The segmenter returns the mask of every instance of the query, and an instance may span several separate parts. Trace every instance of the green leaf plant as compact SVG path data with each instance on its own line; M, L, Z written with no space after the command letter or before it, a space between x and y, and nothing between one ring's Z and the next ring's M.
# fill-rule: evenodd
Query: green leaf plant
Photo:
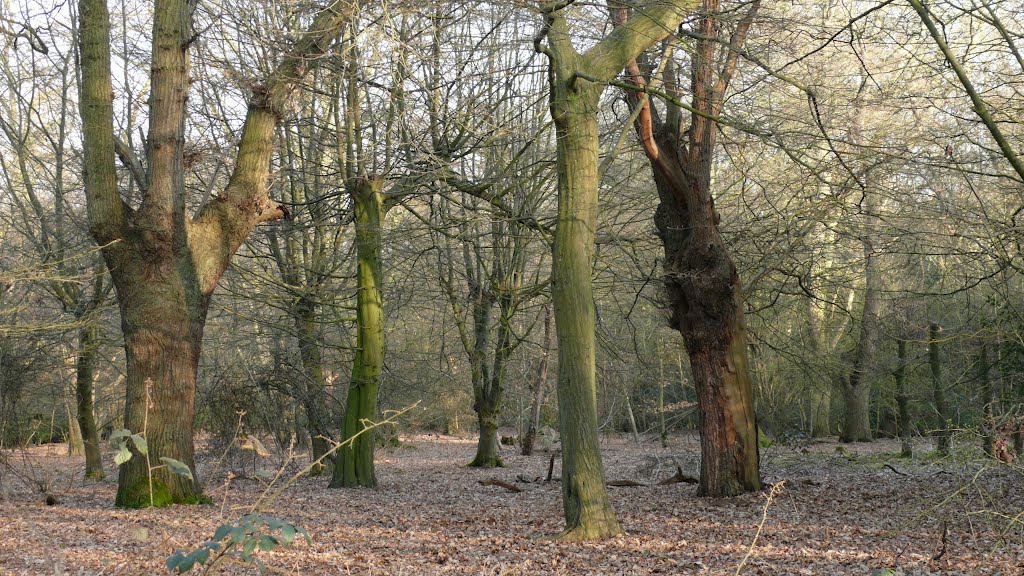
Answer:
M280 548L288 547L300 537L308 544L312 541L305 529L264 513L271 503L286 489L340 449L353 443L357 437L377 427L394 422L397 418L415 407L417 403L401 410L385 412L383 419L377 422L362 420L362 430L343 442L334 444L325 454L314 460L305 468L284 481L280 481L289 462L290 456L270 481L264 491L251 507L249 512L236 521L223 524L217 527L211 539L202 543L193 550L178 549L166 559L166 569L182 575L198 566L202 566L202 574L207 574L219 563L223 561L254 565L262 575L274 570L253 555L260 551L267 552ZM245 443L241 448L253 450L259 455L266 451L255 437L238 438ZM168 462L169 469L177 473L177 468Z

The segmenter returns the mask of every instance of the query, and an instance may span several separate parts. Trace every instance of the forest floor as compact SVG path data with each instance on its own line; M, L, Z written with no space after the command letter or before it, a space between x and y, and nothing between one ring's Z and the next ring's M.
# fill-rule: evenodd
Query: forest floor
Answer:
M795 575L879 574L1024 574L1024 469L965 456L936 461L919 445L920 459L897 459L898 443L887 439L870 444L838 445L833 439L802 446L776 446L761 450L764 480L780 485L765 514L768 491L727 499L698 498L693 484L656 485L680 467L688 475L698 475L699 447L695 436L674 436L665 450L654 440L638 446L629 438L607 437L602 442L608 480L632 480L645 486L609 487L625 535L602 542L566 543L544 539L563 528L559 482L521 482L547 476L549 454L503 454L508 468L489 470L468 469L476 445L472 439L424 435L404 438L401 446L379 450L377 461L378 489L327 490L325 478L301 477L274 500L265 513L306 528L313 541L255 555L278 572L311 575L735 574L746 556L742 574ZM175 549L192 549L210 538L217 527L249 512L267 484L253 456L236 457L231 477L201 461L200 470L214 505L128 511L114 508L115 479L85 483L79 459L67 458L63 444L6 453L7 464L0 474L0 575L31 574L166 575L165 560ZM252 566L222 563L212 573L257 574ZM44 504L40 483L58 499L54 505ZM498 478L522 491L480 483Z

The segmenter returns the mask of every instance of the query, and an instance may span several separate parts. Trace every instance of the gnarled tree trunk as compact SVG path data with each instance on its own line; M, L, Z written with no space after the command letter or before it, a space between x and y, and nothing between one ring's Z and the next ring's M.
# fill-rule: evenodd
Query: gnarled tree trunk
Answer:
M711 171L718 126L713 119L721 112L725 94L736 67L736 58L760 2L753 2L747 14L737 24L720 63L716 62L720 13L719 0L705 0L692 70L693 102L689 128L683 131L681 106L668 102L663 122L643 91L650 79L643 76L635 60L627 65L628 78L638 89L626 89L627 97L636 114L635 126L651 165L660 202L655 215L655 223L665 251L664 283L670 304L669 325L681 333L690 359L698 401L702 459L699 493L706 496L729 496L760 489L759 456L752 381L748 361L741 286L735 266L719 230L719 218L711 192ZM676 95L673 63L667 63L668 91ZM618 25L625 23L625 8L620 8L611 14Z

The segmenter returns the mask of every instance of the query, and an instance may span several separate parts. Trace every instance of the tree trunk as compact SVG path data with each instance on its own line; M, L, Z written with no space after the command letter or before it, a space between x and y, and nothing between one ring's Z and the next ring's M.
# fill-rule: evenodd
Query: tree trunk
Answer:
M707 496L729 496L760 489L757 431L742 309L743 299L738 273L718 228L720 218L711 195L711 172L718 126L713 119L721 113L727 87L736 68L736 59L760 2L754 0L728 40L716 37L720 31L720 3L716 0L705 0L704 13L697 26L704 39L698 40L691 68L693 99L689 128L682 132L682 108L666 103L665 121L661 120L643 92L627 89L627 99L637 112L635 126L652 170L660 202L654 220L665 251L664 282L671 309L669 325L681 333L690 359L698 403L702 458L699 494ZM634 59L626 67L631 83L644 88L650 80L643 77ZM679 93L674 63L668 62L666 72L669 93ZM612 10L613 19L619 27L625 22L625 6ZM721 41L735 49L719 50Z
M664 359L664 351L659 348L659 378L658 401L659 426L660 438L660 442L663 449L668 447L667 439L668 437L666 423L665 408L665 382Z
M479 428L479 435L476 453L469 465L471 467L487 468L504 467L504 463L498 455L498 440L497 436L498 422L498 414L487 410L476 409Z
M844 424L840 439L843 442L868 442L873 439L870 421L871 374L875 363L880 333L880 321L881 297L879 283L877 256L874 252L874 247L872 238L875 221L873 195L864 192L865 220L862 242L865 261L865 291L859 335L854 351L849 378L844 382L843 393L845 405ZM859 126L859 117L855 122L855 126Z
M137 453L120 469L117 505L132 507L203 501L198 481L170 473L159 457L172 457L195 471L192 437L197 368L209 300L236 250L258 223L288 216L288 209L268 198L267 185L276 125L288 113L291 97L313 61L323 54L353 12L337 0L317 14L306 31L283 55L270 77L250 99L232 173L224 190L195 214L189 214L183 162L188 90L191 78L188 50L192 42L192 7L187 0L157 0L154 5L145 163L135 157L136 152L115 138L111 70L110 15L105 0L80 0L78 13L82 84L79 93L83 140L83 172L91 234L100 246L114 281L121 313L127 361L126 427L147 437L148 459ZM125 202L119 190L114 157L119 155L144 193L137 209ZM151 471L145 460L160 467Z
M197 370L209 299L199 291L194 278L183 277L179 273L144 264L137 267L125 266L111 267L121 311L127 363L127 393L125 407L125 428L145 437L148 445L148 458L133 450L133 457L120 467L116 505L123 507L165 506L175 503L198 503L204 501L195 467L193 448L193 425ZM186 465L192 470L193 480L173 473L161 463L160 457L169 457ZM165 277L162 282L144 281L144 278Z
M571 541L610 537L621 533L605 484L598 434L596 366L595 313L591 277L597 214L598 158L597 106L600 89L574 77L575 58L568 58L570 62L552 62L551 111L557 133L558 213L552 262L554 314L559 355L558 391L560 432L562 445L562 494L566 527L560 536Z
M933 322L929 325L929 333L928 346L930 371L932 382L936 423L934 434L937 443L936 448L943 455L948 455L950 448L950 436L947 405L944 386L941 373L941 362L939 345L940 327L937 323Z
M95 324L91 323L80 329L76 365L76 386L77 420L83 442L86 460L86 477L97 480L105 478L99 433L94 414L94 392L93 387L97 354L98 350L97 331Z
M358 178L348 186L355 211L355 226L357 254L357 342L341 440L350 444L341 448L334 470L330 487L375 487L377 483L374 466L374 429L364 430L366 425L376 417L378 388L385 356L384 321L381 289L383 281L381 258L382 249L381 226L386 209L381 191L383 182L376 179Z
M498 417L503 396L504 365L511 351L511 316L513 309L512 294L506 290L498 298L500 317L493 358L493 364L490 370L485 370L487 360L485 347L489 341L491 298L485 295L474 300L475 309L474 314L477 349L474 354L478 368L474 369L474 408L477 413L480 426L480 435L477 452L469 466L489 468L505 466L498 454L497 435ZM490 290L479 286L477 289Z
M600 93L628 63L680 24L695 2L681 0L650 5L581 55L573 47L562 4L543 5L544 26L534 45L549 58L550 114L555 125L558 184L558 209L552 265L552 290L559 354L558 396L562 454L562 493L566 527L559 537L570 540L605 538L621 533L605 484L598 437L596 372L595 305L591 280L598 207L598 141L597 116Z
M605 486L598 435L595 359L595 316L591 277L591 264L596 226L597 200L597 90L588 86L569 91L565 85L573 82L570 78L561 78L562 86L552 103L552 115L555 119L558 145L558 169L559 181L558 214L553 259L553 298L559 354L558 394L562 445L562 484L563 504L567 527L562 535L568 539L590 539L614 536L621 532Z
M330 428L329 408L327 404L326 385L318 336L316 332L316 312L314 303L307 297L300 297L293 312L293 317L298 334L299 351L306 383L302 386L303 396L303 404L307 418L307 428L311 443L311 460L315 462L321 459L330 449ZM315 476L321 474L325 467L322 462L311 467L310 474Z
M624 396L624 401L626 406L627 418L630 430L634 439L635 444L638 448L641 444L641 441L629 393L627 392Z
M978 370L981 383L981 399L983 411L983 420L981 428L982 451L988 456L992 456L994 451L995 431L995 416L994 412L995 396L990 374L990 368L988 360L988 346L984 341L981 345Z
M550 304L545 304L544 309L544 337L540 361L534 386L534 395L531 408L529 426L522 442L522 455L530 456L533 450L540 423L541 408L548 374L550 353L553 338L552 323L552 312Z
M492 376L488 362L488 349L490 344L491 324L491 314L494 303L493 293L488 285L488 278L481 277L483 273L478 261L474 267L468 255L472 250L466 250L467 260L467 279L469 286L472 309L473 327L473 338L467 351L470 357L472 386L474 395L473 408L477 415L478 425L478 444L476 454L468 466L488 468L502 467L503 463L498 455L497 448L497 400L492 384Z
M79 425L75 413L72 409L67 397L65 395L65 415L67 419L68 430L67 437L67 455L70 457L77 457L84 456L84 447Z
M908 458L912 457L911 424L909 408L909 395L907 386L906 367L907 362L906 351L906 341L902 339L897 339L897 354L898 362L894 374L896 386L896 399L898 411L898 435L901 441L901 457Z

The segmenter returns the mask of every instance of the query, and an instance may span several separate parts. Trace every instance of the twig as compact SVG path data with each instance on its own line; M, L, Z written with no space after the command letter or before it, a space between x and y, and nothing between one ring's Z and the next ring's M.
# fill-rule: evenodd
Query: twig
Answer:
M774 499L777 494L782 491L785 481L780 481L772 486L763 509L762 518L747 553L737 567L735 575L738 576L747 561L753 553L760 535L766 522L768 510Z

